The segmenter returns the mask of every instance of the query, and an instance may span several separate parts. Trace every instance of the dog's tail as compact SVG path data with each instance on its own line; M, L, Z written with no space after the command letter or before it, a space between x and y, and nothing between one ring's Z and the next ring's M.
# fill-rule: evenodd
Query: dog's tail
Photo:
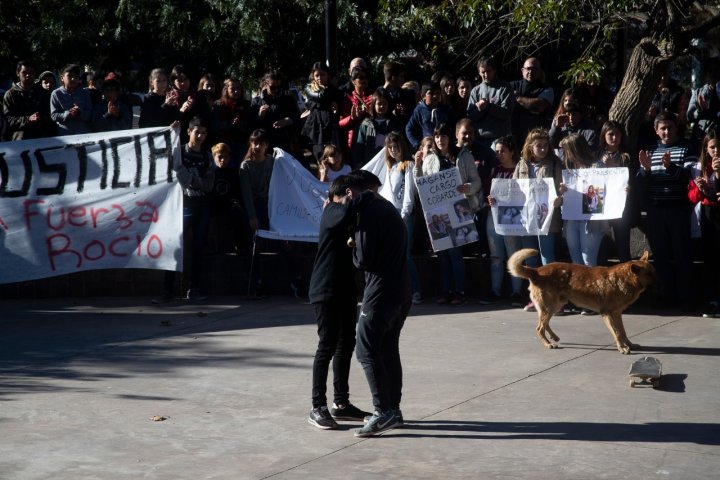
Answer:
M509 273L513 276L533 280L536 275L536 269L523 265L524 260L530 257L538 255L539 252L535 249L526 248L528 249L523 249L516 252L510 257L507 264Z

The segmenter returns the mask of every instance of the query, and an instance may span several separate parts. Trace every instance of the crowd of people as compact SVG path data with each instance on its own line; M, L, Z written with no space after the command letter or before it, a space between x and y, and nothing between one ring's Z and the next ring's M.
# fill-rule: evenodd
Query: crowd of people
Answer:
M124 91L120 74L83 71L77 64L39 74L33 61L20 61L17 66L17 81L4 95L1 121L3 141L179 124L187 179L184 183L186 223L196 239L191 244L194 257L203 253L212 216L231 217L226 234L237 249L246 250L253 232L269 226L267 206L274 146L288 152L326 183L360 168L383 149L387 172L379 193L393 204L405 222L408 239L406 250L414 303L422 303L424 290L412 259L414 236L423 235L414 183L414 178L458 166L464 195L480 235L477 247L459 246L440 252L442 289L438 304L459 305L466 303L464 247L489 256L490 276L481 303L493 303L509 297L512 303L533 310L516 281L505 282L504 260L519 248L538 247L542 264L562 258L592 266L605 261L600 247L611 234L619 261L630 260L630 229L637 224L640 210L647 212L646 232L663 285L662 301L684 304L698 300L718 302L717 283L710 272L698 286L691 283L692 236L699 236L709 273L720 259L711 246L719 227L715 181L720 164L715 139L720 109L720 62L715 58L704 61L700 77L703 86L688 92L667 74L663 76L637 138L640 155L626 151L622 125L608 120L610 93L595 86L579 84L556 97L537 58L527 58L516 81L500 79L500 65L491 57L476 62L479 82L441 70L420 81L407 81L403 64L392 61L383 64L379 83L372 78L373 69L361 57L351 60L345 84L340 85L322 61L311 66L301 102L286 89L286 82L275 70L264 74L254 95L247 95L239 78L229 77L221 81L209 73L196 80L184 65L150 71L147 92L140 98ZM488 195L492 178L529 178L554 177L558 198L548 235L517 237L497 235L488 210L494 199ZM566 186L561 183L563 168L629 167L628 199L623 217L610 221L562 220L559 209ZM199 271L189 276L188 295L203 297ZM293 289L300 293L303 276L288 255ZM262 279L257 271L251 287L259 295ZM586 192L587 210L598 200ZM189 270L199 270L203 263L194 260ZM140 114L133 122L133 109Z
M500 79L497 61L484 57L476 63L480 83L439 70L421 82L407 81L403 64L392 61L382 65L382 81L375 88L367 62L355 57L348 68L348 82L341 86L321 61L311 66L301 102L287 90L284 79L274 70L263 75L256 95L246 95L240 78L203 75L194 89L190 71L182 65L150 71L147 92L141 98L125 92L117 72L101 75L70 64L59 70L59 82L51 70L39 74L32 60L17 63L17 82L4 95L0 123L3 141L179 124L182 163L175 170L183 191L184 232L191 236L187 299L205 299L202 283L203 254L212 217L224 218L222 232L240 252L256 230L269 228L268 197L276 147L289 152L328 186L329 197L322 215L316 256L307 294L315 307L319 340L313 367L312 408L307 422L321 429L337 429L336 419L366 422L354 435L366 437L403 424L400 402L403 378L397 341L411 304L423 303L423 286L413 260L413 238L419 234L440 239L451 226L445 215L424 218L417 199L415 178L458 167L462 200L453 207L459 220L475 223L476 229L458 229L456 246L439 252L443 293L436 300L441 306L466 304L464 244L472 243L476 251L489 257L489 278L481 304L505 301L533 312L518 278L506 280L505 259L521 248L538 248L540 255L527 263L544 264L568 257L573 263L595 266L602 263L601 246L611 233L618 261L631 260L630 229L637 224L640 211L646 212L645 229L660 281L659 305L683 307L704 303L710 316L720 310L720 283L715 273L720 265L720 182L720 146L717 134L720 117L720 60L704 61L700 86L689 94L667 75L662 78L638 135L639 154L627 151L622 125L607 118L611 97L601 88L580 84L563 92L557 103L537 57L524 60L520 79L510 82ZM612 220L563 220L559 209L568 186L563 183L563 169L628 167L630 173L623 216ZM528 236L498 235L489 210L497 201L489 192L492 179L524 179L553 177L557 195L553 205L538 204L535 214L540 225L554 208L547 234ZM348 375L355 346L373 398L373 413L362 411L350 402ZM288 241L284 245L293 291L302 296L303 274L297 267ZM700 283L692 283L693 236L698 237L705 270ZM592 186L583 191L583 213L601 212L603 201ZM360 169L382 151L385 168L384 179ZM175 298L176 276L168 271L161 303ZM262 273L256 268L249 280L254 297L261 296ZM499 223L517 224L519 208L505 208ZM361 309L358 317L356 271L365 272ZM326 382L331 361L333 369L333 405L328 409ZM569 303L563 313L577 311ZM132 109L140 109L135 123Z

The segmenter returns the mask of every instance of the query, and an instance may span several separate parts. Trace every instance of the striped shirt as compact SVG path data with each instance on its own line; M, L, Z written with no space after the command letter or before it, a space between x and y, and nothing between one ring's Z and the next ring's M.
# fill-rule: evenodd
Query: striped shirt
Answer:
M687 164L698 160L686 141L681 140L670 145L665 145L658 143L656 147L648 152L651 160L651 171L647 173L643 167L638 171L638 178L641 183L646 186L645 193L648 205L655 206L667 206L688 203L687 193L689 177L689 172L683 167ZM663 164L662 158L666 152L670 152L671 160L671 165L666 169Z

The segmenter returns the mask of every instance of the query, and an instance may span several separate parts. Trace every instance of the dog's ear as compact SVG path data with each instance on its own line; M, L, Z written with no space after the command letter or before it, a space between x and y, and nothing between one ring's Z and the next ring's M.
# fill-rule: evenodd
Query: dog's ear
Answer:
M643 254L638 261L647 262L649 257L649 253L646 249Z

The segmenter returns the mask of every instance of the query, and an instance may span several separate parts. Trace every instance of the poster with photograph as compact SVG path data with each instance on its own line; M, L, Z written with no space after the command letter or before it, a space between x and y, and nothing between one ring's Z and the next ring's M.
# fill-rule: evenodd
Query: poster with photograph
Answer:
M435 252L474 242L479 240L479 234L473 219L474 214L465 195L457 191L457 187L462 184L458 168L453 168L433 174L416 178L416 184L432 245Z
M625 166L620 168L591 168L563 170L563 182L568 189L563 195L562 218L566 220L599 220L620 218L623 212L627 196L626 188L628 184L628 170Z
M496 202L491 209L496 232L501 235L525 236L532 235L547 234L549 230L553 212L552 204L557 197L553 178L542 178L538 179L492 179L490 195L495 198Z

